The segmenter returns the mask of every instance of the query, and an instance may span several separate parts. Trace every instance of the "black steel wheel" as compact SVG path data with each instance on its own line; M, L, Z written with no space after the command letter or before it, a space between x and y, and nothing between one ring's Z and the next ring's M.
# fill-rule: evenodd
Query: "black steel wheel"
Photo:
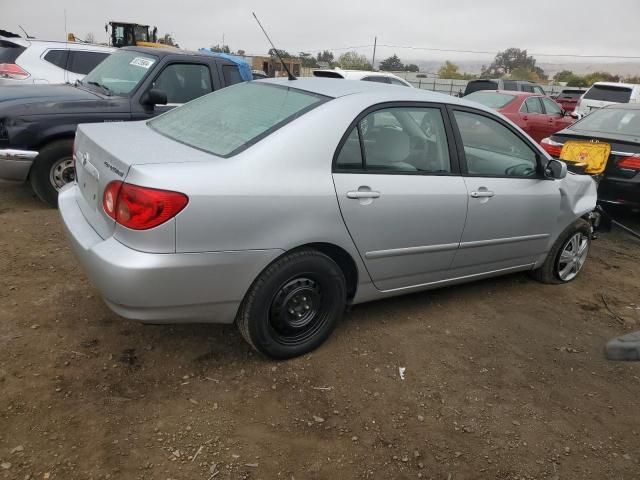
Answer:
M279 359L290 358L304 354L318 347L330 335L345 309L346 297L346 286L344 276L339 266L329 257L317 251L304 249L286 254L267 268L253 284L244 300L237 319L238 326L244 338L258 351L269 357Z

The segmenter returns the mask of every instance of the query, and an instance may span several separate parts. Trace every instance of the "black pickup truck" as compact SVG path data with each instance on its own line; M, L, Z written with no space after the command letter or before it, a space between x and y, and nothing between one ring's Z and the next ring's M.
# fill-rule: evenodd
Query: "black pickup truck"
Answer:
M226 59L199 53L166 48L126 47L115 52L101 63L82 80L73 85L0 86L0 179L23 181L28 180L36 194L44 201L53 206L57 206L57 193L65 184L74 180L75 172L72 154L75 131L78 124L85 123L144 120L213 91L243 81L237 65Z

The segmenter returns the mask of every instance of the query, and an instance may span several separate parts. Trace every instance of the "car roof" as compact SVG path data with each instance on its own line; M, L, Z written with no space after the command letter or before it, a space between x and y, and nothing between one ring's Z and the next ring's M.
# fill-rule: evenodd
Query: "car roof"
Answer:
M130 51L134 51L142 53L146 53L161 58L168 55L193 55L210 58L216 58L220 60L225 60L218 57L215 57L211 55L202 53L201 52L185 50L173 47L154 47L132 46L127 46L119 49L119 50Z
M299 78L295 80L288 80L285 76L271 79L257 80L257 82L266 83L289 87L333 98L337 98L349 95L378 93L383 101L415 101L453 104L478 108L478 104L445 94L416 88L410 88L382 83L361 81L346 79L340 82L330 78L310 77ZM491 111L487 107L482 110Z
M21 37L6 37L0 36L0 40L10 42L26 47L32 46L36 47L57 48L99 51L111 52L116 51L114 47L103 45L90 43L72 42L57 41L34 39L25 39Z
M603 86L622 87L633 88L635 87L639 85L637 84L630 83L614 82L596 82L591 86Z
M524 97L522 98L531 97L544 97L544 95L537 93L525 92L521 91L505 90L479 90L468 95L474 95L472 94L486 92L496 93L518 97Z

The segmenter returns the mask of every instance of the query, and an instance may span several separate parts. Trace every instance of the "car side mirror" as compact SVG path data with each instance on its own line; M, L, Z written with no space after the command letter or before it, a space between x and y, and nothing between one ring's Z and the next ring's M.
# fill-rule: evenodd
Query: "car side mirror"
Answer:
M166 105L168 100L167 99L167 95L164 90L152 88L144 94L141 100L141 104L149 106L160 105Z
M556 179L562 179L566 177L567 173L567 166L565 162L555 159L550 159L547 164L544 171L546 177Z

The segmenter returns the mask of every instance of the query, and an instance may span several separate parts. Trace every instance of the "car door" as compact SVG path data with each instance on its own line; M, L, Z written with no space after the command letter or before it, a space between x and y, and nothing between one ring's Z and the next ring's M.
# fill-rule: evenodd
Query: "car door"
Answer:
M366 111L356 119L344 136L334 158L333 177L339 205L346 226L376 287L385 291L426 284L447 278L464 226L468 201L466 187L460 175L451 130L444 107L436 104L404 104L400 103L376 107Z
M142 100L144 93L135 97L132 102L134 106L132 114L134 119L140 120L153 117L201 96L213 91L213 83L210 69L207 64L176 62L165 65L155 76L151 83L146 87L145 92L151 89L158 89L164 91L167 95L167 105L156 105L152 108L142 105Z
M561 108L557 103L550 99L543 96L541 99L547 119L547 127L545 133L545 137L549 136L569 126L574 122L573 118L569 116L565 116Z
M463 177L469 196L467 219L459 248L452 265L458 275L463 276L503 270L529 268L540 254L545 253L560 207L560 194L557 182L543 176L541 161L541 154L530 142L506 122L488 113L454 106L451 110Z
M525 126L524 130L537 142L539 142L546 136L546 132L548 128L548 120L545 115L542 105L540 101L540 97L534 96L527 98L523 103L520 111L522 120Z

